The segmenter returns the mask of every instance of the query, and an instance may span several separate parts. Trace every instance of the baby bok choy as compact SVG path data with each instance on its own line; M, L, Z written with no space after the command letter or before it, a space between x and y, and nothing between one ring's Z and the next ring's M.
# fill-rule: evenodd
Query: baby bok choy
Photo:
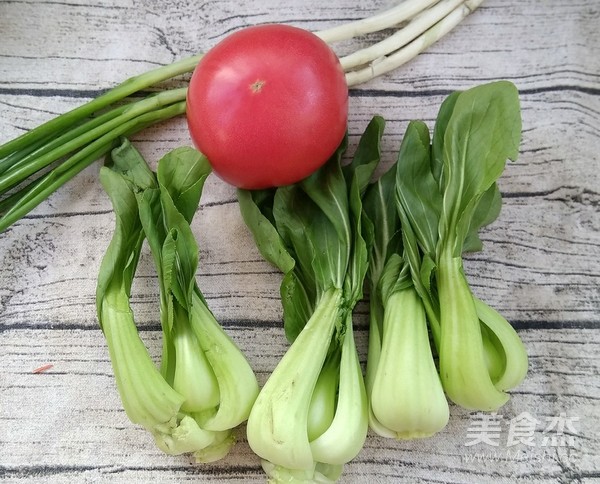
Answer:
M198 461L207 462L222 458L229 450L234 441L232 430L247 418L258 391L258 385L254 374L240 350L221 328L208 308L195 280L198 258L198 247L189 225L198 205L204 182L211 170L206 158L192 148L180 148L169 153L159 161L157 175L151 171L139 153L126 139L121 146L112 151L110 167L103 167L99 176L112 201L116 217L115 233L101 266L97 292L98 317L107 341L119 392L128 417L151 432L159 448L170 454L193 452ZM138 334L129 302L131 287L144 238L149 242L160 283L160 316L163 333L163 346L160 372L155 366Z
M368 410L366 393L353 335L352 312L360 298L368 263L367 243L362 231L362 197L380 157L379 145L384 121L377 116L369 124L350 163L342 165L341 160L347 145L346 139L332 158L317 172L300 182L270 191L238 191L242 215L251 232L262 255L284 273L281 288L285 333L292 343L262 389L253 407L247 423L247 435L250 448L263 459L263 467L272 482L335 482L340 475L344 464L356 456L363 446L368 427Z
M498 81L451 94L443 103L438 114L432 140L425 124L417 121L409 123L397 164L396 191L398 211L402 226L404 248L410 266L413 282L424 304L439 358L440 377L447 396L455 403L469 409L494 410L503 405L509 398L505 392L517 386L525 376L527 369L527 356L521 340L507 321L472 293L463 269L463 252L482 249L477 233L480 228L495 219L499 212L501 201L496 182L502 173L507 159L516 159L521 135L521 122L518 93L514 85L506 81Z
M396 190L396 164L368 188L364 201L364 217L365 231L370 234L370 252L368 276L370 308L370 318L366 384L369 401L369 420L371 429L383 437L402 439L429 437L444 428L449 418L449 409L431 350L425 306L412 281L408 256L403 247L401 226L394 201Z
M527 372L527 356L523 344L510 324L497 312L472 294L462 268L462 253L483 249L477 231L497 218L501 207L501 197L496 181L502 172L506 158L516 158L520 136L520 113L516 88L508 82L498 82L451 94L441 106L432 138L426 124L417 120L409 123L395 163L386 173L368 187L363 204L363 223L370 249L368 278L370 298L370 323L366 383L369 400L369 420L371 428L381 436L395 438L427 437L443 429L450 417L445 393L456 403L470 409L495 410L508 399L507 391L518 385Z

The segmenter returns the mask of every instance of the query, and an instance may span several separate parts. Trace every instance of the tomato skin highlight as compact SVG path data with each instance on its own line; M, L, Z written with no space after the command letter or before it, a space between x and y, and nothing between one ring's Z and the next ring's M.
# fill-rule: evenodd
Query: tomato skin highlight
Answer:
M311 32L287 25L272 24L246 28L231 35L219 43L201 59L191 78L187 98L187 117L190 134L196 147L206 155L217 175L230 184L244 189L261 189L294 183L306 177L323 165L340 144L346 131L348 111L348 89L343 70L336 55L327 44Z

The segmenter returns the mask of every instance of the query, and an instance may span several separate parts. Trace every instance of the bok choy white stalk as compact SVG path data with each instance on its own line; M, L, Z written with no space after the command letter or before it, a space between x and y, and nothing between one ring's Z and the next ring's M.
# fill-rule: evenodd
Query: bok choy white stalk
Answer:
M198 248L189 225L198 205L204 182L210 171L207 159L191 148L180 148L169 153L159 161L157 177L126 139L121 146L112 152L112 165L101 169L101 180L113 203L117 224L113 239L101 266L97 295L99 319L107 341L118 387L125 410L132 421L142 425L152 433L159 448L170 454L193 452L198 461L205 462L219 459L226 455L234 441L233 429L247 418L258 391L258 385L254 374L240 350L221 328L208 308L195 281L198 258ZM144 237L148 240L155 262L160 283L163 348L160 373L154 365L138 335L129 303L131 286Z
M343 464L355 457L362 448L368 428L368 412L366 392L353 336L352 310L362 295L362 288L368 262L367 243L362 232L362 197L380 157L379 143L383 128L383 119L376 117L369 124L350 163L342 167L341 158L347 143L317 172L297 184L270 191L239 191L238 196L242 214L263 256L284 272L281 291L286 336L292 344L271 375L259 395L248 419L247 435L250 446L263 460L263 467L273 482L334 482L340 475Z

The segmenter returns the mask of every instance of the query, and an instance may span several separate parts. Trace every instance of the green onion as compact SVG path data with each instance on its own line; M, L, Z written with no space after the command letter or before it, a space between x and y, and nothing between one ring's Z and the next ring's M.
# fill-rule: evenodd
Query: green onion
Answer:
M185 112L185 100L170 105L149 111L114 127L75 153L49 172L19 191L15 196L11 194L10 205L0 201L0 208L4 205L5 210L0 218L0 231L4 230L26 214L57 189L100 157L108 153L114 146L115 141L124 136L129 136L144 128L160 121L174 117ZM156 100L151 99L153 105Z
M15 139L0 146L0 159L27 147L31 144L49 136L53 136L58 132L63 132L67 129L71 129L76 123L125 98L142 90L179 75L193 70L202 56L198 55L184 59L169 65L160 67L137 76L130 78L93 100L88 102L33 129Z
M152 106L151 102L141 104L133 102L127 98L162 82L193 71L201 58L201 54L155 69L131 78L85 104L55 118L0 146L0 231L4 230L25 215L89 164L110 151L118 142L120 136L133 134L149 126L186 111L184 103L174 113L164 109L168 106L170 96L185 99L185 90L163 90L158 105ZM407 62L447 33L480 4L483 0L446 0L439 2L416 0L407 0L386 11L364 19L314 33L330 44L355 37L385 30L391 32L388 38L340 59L346 73L348 86L359 84L390 71ZM50 172L50 181L41 178L52 164L56 173ZM148 117L141 120L141 109ZM86 150L85 155L79 155L80 150ZM135 118L139 122L129 125ZM127 125L127 129L120 129L122 125Z

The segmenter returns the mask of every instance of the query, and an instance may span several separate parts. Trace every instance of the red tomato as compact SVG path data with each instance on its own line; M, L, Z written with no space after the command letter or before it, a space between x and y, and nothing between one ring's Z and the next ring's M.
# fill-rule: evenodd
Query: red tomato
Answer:
M342 140L347 126L348 102L348 90L343 70L336 55L326 43L312 33L295 27L273 24L246 28L231 35L219 43L204 56L193 73L188 90L187 103L187 117L190 134L197 148L206 155L217 175L227 182L244 189L259 189L295 183L315 171L331 156Z

